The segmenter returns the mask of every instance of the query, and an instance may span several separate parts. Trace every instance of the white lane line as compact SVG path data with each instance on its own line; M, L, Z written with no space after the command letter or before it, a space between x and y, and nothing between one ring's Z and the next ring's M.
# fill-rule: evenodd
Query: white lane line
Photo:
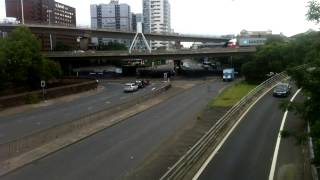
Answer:
M125 95L124 97L120 97L120 100L123 100L127 98Z
M252 108L258 101L262 98L272 89L277 85L275 85L269 89L256 100L244 113L239 119L233 126L229 132L227 134L222 140L215 150L213 152L201 167L195 175L192 180L197 180L203 172L208 165L212 160L213 158L218 152L228 138L234 130L242 120Z
M273 180L274 179L275 171L276 166L277 162L278 155L281 141L281 131L283 131L285 123L287 118L288 112L288 110L286 110L286 112L284 114L280 128L279 133L276 144L273 156L272 163L269 175L269 180ZM290 100L290 102L293 102L296 97L301 91L301 89L299 89Z

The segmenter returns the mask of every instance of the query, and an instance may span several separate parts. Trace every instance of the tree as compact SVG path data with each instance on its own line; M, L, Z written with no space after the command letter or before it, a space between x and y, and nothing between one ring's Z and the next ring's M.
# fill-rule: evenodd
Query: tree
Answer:
M289 50L288 49L288 44L283 42L273 42L257 48L257 51L252 61L250 61L244 64L242 68L242 72L244 75L247 81L257 83L262 81L266 79L268 74L271 72L277 73L281 72L285 69L287 64L289 63L289 60L287 56Z
M19 85L38 86L41 79L48 80L57 77L61 75L61 68L56 63L46 59L42 56L41 51L40 43L27 27L18 27L12 32L5 39L1 40L0 51L0 62L1 70L0 75L1 75L0 79L4 79L4 81L15 85Z
M320 23L320 3L315 0L311 0L308 5L309 10L308 11L306 15L308 20L311 21L315 21L317 24Z

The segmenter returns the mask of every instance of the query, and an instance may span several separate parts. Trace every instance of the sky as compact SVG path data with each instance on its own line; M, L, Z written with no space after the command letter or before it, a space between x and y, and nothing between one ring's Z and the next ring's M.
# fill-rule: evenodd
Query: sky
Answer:
M206 35L214 35L239 34L241 30L245 29L251 31L258 31L271 30L275 34L282 33L287 36L291 36L306 31L310 29L319 30L320 26L306 20L307 4L308 0L193 0L169 0L171 4L171 25L175 32L187 34ZM90 26L90 4L109 3L111 0L56 0L56 1L75 7L77 14L77 24L83 26ZM130 5L132 12L138 13L142 13L142 0L120 0L120 3L126 3ZM0 19L5 19L5 0L0 0Z

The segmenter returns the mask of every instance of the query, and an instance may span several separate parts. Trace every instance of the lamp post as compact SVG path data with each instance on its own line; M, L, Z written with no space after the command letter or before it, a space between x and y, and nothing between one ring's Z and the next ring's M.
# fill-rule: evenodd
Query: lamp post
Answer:
M49 21L48 20L49 24L50 26L51 24L51 16L52 10L47 9L49 10L47 10ZM53 50L52 37L51 32L49 36L50 36L50 50L52 51Z
M24 17L24 5L23 0L21 0L21 6L22 20L22 24L25 24Z

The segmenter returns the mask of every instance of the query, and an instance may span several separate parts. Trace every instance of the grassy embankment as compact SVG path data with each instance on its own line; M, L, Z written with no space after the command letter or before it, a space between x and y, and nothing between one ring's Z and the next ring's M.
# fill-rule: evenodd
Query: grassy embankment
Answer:
M258 85L252 84L248 84L247 82L243 81L240 82L235 84L227 88L215 98L210 101L209 106L212 107L230 107L234 105L239 101L241 100L241 98L248 94L251 90L257 86Z

